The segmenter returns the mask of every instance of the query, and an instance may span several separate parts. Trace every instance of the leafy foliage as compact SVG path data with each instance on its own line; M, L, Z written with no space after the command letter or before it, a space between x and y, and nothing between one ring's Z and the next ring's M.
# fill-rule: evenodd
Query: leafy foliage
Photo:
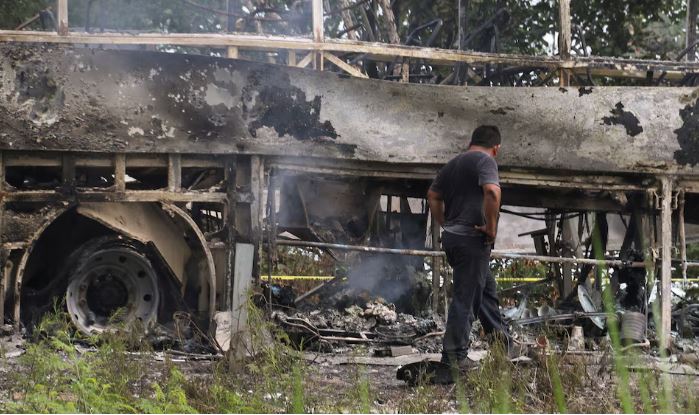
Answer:
M583 44L592 55L655 58L670 58L676 56L684 43L685 2L680 0L590 0L571 2L572 22L582 30L574 33L574 47L581 53L585 53ZM219 32L227 29L226 0L71 0L69 20L72 26L85 27L94 30L151 30L167 32ZM503 7L508 11L509 21L501 27L496 47L498 51L528 54L556 53L549 45L557 32L558 4L557 0L469 0L467 9L468 17L467 33L479 27ZM232 19L235 30L242 31L300 35L310 33L310 2L300 2L293 0L233 1ZM418 26L438 19L443 21L432 46L455 48L458 25L456 9L458 3L453 0L439 0L427 2L420 0L397 0L392 2L392 8L396 17L398 33L403 43L413 34L413 44L424 44L433 33L434 25L415 32ZM0 27L13 28L54 2L47 0L16 0L0 2ZM387 29L377 1L373 0L359 6L365 8L373 31L381 41L388 41ZM344 23L338 10L342 7L338 0L332 0L325 20L326 32L329 37L346 36ZM467 45L471 49L486 51L491 48L490 31L483 37L476 37ZM349 11L363 40L369 40L358 8Z
M0 2L0 29L14 29L36 14L40 10L44 9L50 5L53 5L54 2L50 0L15 0L11 1L4 1Z

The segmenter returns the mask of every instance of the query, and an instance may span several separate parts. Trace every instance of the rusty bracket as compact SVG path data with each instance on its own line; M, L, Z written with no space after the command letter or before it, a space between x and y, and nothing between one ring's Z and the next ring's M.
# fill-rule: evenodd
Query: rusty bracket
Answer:
M656 209L656 210L660 209L661 203L661 198L656 189L655 188L651 188L647 190L647 196L652 209Z
M678 209L679 204L678 200L679 201L680 194L683 193L683 190L678 190L672 193L671 209L675 210Z
M662 202L662 196L658 193L656 189L652 188L647 190L647 192L652 208L656 210L660 210ZM683 192L683 190L679 190L672 193L671 200L671 210L678 210L678 204L679 194Z

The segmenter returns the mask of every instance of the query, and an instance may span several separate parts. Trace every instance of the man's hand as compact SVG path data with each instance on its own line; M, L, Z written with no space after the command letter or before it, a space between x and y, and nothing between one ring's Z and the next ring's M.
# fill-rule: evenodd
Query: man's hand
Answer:
M485 225L480 226L476 225L475 229L485 234L486 236L486 245L491 245L495 243L496 235L498 230L494 227L492 227Z

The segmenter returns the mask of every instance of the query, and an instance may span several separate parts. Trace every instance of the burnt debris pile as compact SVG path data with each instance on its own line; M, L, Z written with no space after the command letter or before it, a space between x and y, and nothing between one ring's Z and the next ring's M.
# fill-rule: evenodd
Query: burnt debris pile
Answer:
M427 317L419 317L396 311L395 305L378 298L367 302L362 306L354 304L345 308L323 307L310 310L297 310L275 311L272 317L296 342L310 348L314 348L329 351L348 346L364 344L377 348L384 346L413 346L420 352L438 352L438 342L429 340L440 339L443 332L443 323L439 318Z

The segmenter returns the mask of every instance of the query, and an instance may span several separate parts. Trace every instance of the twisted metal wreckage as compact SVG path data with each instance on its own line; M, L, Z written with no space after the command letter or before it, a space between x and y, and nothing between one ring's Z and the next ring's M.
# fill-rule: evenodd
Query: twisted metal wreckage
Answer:
M500 163L505 205L546 208L553 212L597 212L594 230L604 239L604 213L624 214L629 221L618 258L606 258L645 297L644 287L659 283L661 341L668 346L671 326L671 274L673 245L679 241L681 269L698 265L686 262L684 223L699 223L699 91L694 87L599 87L522 88L442 86L366 79L365 73L338 54L363 54L367 60L402 62L402 81L410 80L410 66L467 64L470 69L497 62L512 72L526 64L564 77L579 74L683 80L699 71L699 64L689 62L639 61L606 58L534 57L437 49L322 38L322 1L313 1L314 35L313 39L237 34L97 34L68 32L66 1L58 1L58 32L0 31L0 263L0 312L17 326L30 326L51 307L52 299L65 297L73 322L83 331L104 330L114 310L126 308L125 320L166 321L178 310L188 310L206 327L221 311L234 310L234 333L242 329L246 288L259 279L259 248L266 237L268 251L281 244L433 257L433 303L438 304L440 252L426 249L427 212L418 212L391 225L405 236L402 245L387 243L364 247L378 215L390 216L392 207L378 208L381 195L406 203L408 197L422 198L437 168L466 147L464 136L480 124L498 124L505 139ZM564 233L564 242L581 237L564 214L551 214L546 229L536 235L537 260L563 263L557 281L566 296L606 252L606 246L593 246L588 254L555 246L556 228ZM195 45L226 48L231 58L244 49L278 51L289 66L195 55L81 47L76 44L123 45ZM310 65L340 69L351 75L296 68ZM304 241L276 240L281 231L290 232ZM495 251L494 257L517 258L514 254ZM297 62L296 53L309 53Z

